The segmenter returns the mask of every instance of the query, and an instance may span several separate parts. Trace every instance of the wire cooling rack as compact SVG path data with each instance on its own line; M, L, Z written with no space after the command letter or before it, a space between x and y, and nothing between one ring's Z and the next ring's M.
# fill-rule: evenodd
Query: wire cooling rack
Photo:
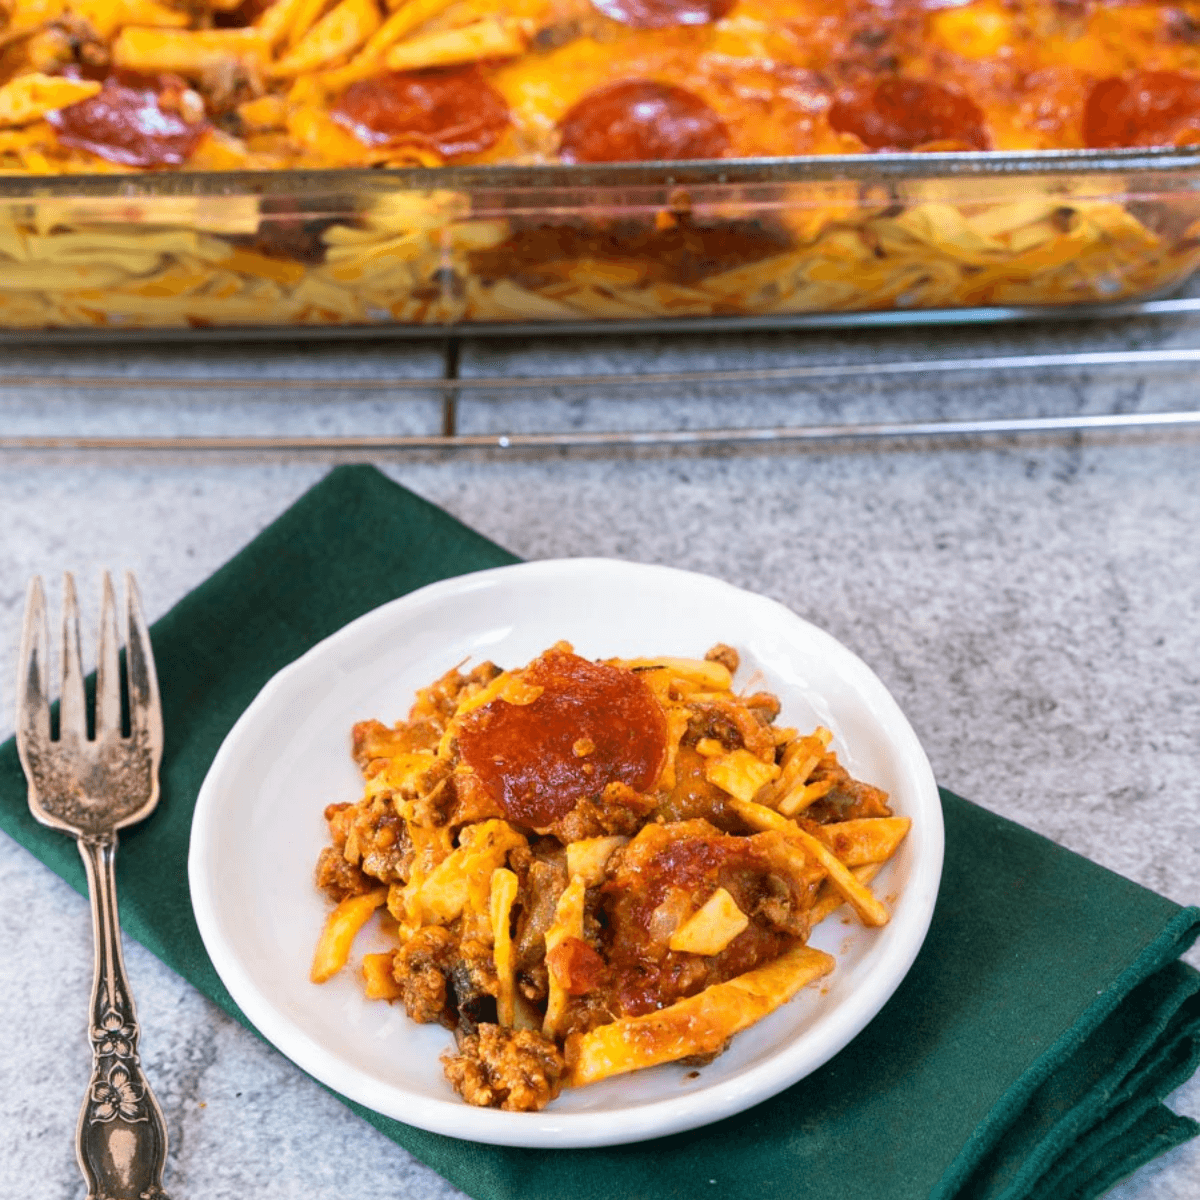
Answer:
M896 439L952 439L1156 430L1200 431L1200 400L1191 382L1200 363L1200 296L1127 305L1091 319L1008 326L1002 338L976 329L906 330L898 342L878 327L839 332L833 344L812 331L774 335L765 365L644 369L649 361L694 359L709 341L677 337L666 353L618 338L543 342L553 353L530 352L524 343L449 337L426 347L425 374L405 372L405 357L357 342L353 376L303 373L309 361L282 343L255 349L253 373L224 370L230 356L210 355L196 342L172 358L142 344L135 369L112 347L90 357L87 348L35 353L36 369L14 369L22 354L0 351L0 451L344 452L370 454L419 450L439 451L847 443ZM191 398L207 397L219 412L222 397L252 397L282 406L306 405L310 416L332 392L371 401L371 413L420 409L426 429L359 429L257 430L191 429L160 418ZM909 397L990 388L993 410L1000 395L1005 412L903 403L883 415L851 402L864 392L891 389ZM113 393L123 399L158 396L161 430L103 429ZM45 419L38 428L18 428L2 397L38 398ZM1086 380L1093 394L1118 377L1132 384L1136 399L1082 400ZM626 426L587 419L616 406L639 417ZM55 428L56 392L77 398ZM701 408L716 422L695 424L696 394L710 398ZM738 361L737 346L726 337L722 362ZM604 370L580 370L595 357L599 346ZM1044 398L1030 409L1031 380ZM558 423L537 418L558 408ZM1045 394L1061 398L1047 412Z

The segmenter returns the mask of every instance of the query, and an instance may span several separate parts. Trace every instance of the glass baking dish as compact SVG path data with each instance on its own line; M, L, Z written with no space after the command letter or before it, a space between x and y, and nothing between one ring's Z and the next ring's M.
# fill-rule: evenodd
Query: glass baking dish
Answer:
M422 334L459 329L476 333L737 324L766 325L1075 313L1165 294L1200 266L1200 152L1169 150L933 153L649 164L0 177L0 329L11 332L274 331L305 329Z

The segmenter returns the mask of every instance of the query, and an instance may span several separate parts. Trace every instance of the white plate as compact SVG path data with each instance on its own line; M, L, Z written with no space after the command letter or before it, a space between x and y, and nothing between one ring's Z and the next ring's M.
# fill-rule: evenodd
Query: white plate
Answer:
M637 1141L703 1125L761 1102L819 1067L855 1036L880 1009L909 969L928 929L940 876L943 846L941 810L930 766L907 720L877 677L843 645L778 604L711 578L677 570L605 560L580 559L531 563L491 570L432 585L370 612L316 646L270 681L232 729L213 762L196 804L189 859L190 888L200 932L219 975L249 1020L286 1055L322 1082L371 1109L418 1127L461 1138L515 1146L580 1147ZM365 1000L353 969L318 987L308 981L308 968L328 907L313 885L313 866L328 834L322 813L327 803L358 800L362 784L348 751L351 724L372 716L389 723L406 715L415 691L465 659L517 667L564 637L584 656L701 655L719 640L735 646L743 658L736 682L768 687L782 700L781 722L807 729L821 723L834 731L834 747L851 773L889 791L896 812L913 817L913 831L873 886L894 910L890 924L872 931L834 916L814 933L812 944L838 956L834 973L734 1040L729 1050L698 1072L668 1065L568 1091L541 1113L512 1113L466 1106L444 1080L438 1055L452 1043L446 1029L409 1022L401 1006ZM358 941L354 955L387 947Z

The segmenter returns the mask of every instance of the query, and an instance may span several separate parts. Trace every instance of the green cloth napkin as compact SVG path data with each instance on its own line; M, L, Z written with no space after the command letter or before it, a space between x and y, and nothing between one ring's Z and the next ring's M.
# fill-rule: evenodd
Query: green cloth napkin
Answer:
M1194 1072L1200 1053L1200 975L1176 959L1200 930L1200 910L1186 910L944 790L946 871L928 939L907 979L869 1027L822 1069L775 1098L713 1126L647 1143L598 1150L534 1151L477 1145L420 1131L355 1107L369 1122L479 1200L558 1200L568 1189L574 1200L692 1200L703 1196L839 1200L1043 1200L1079 1200L1097 1195L1154 1156L1198 1133L1197 1123L1167 1111L1160 1099ZM316 642L374 606L435 580L515 561L513 556L368 467L336 470L152 628L167 730L161 802L152 818L121 835L120 896L125 929L232 1015L244 1021L210 965L195 926L187 890L186 863L192 806L205 772L228 730L268 678ZM0 825L81 892L86 887L73 843L31 821L15 746L0 746Z

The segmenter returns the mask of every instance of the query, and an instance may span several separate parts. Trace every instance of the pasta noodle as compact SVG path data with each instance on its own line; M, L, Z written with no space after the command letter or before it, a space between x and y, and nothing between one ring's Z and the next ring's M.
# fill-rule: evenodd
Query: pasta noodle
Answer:
M295 236L318 244L320 260L280 254L271 238L286 242L297 218L263 218L256 197L176 197L0 204L0 326L33 328L52 325L131 326L428 324L605 319L635 320L687 316L754 316L932 307L1097 303L1153 293L1187 277L1199 257L1191 225L1175 241L1154 232L1114 201L1055 195L1000 204L978 204L947 222L945 203L917 203L900 214L834 218L804 245L681 286L662 279L653 259L574 257L541 262L528 278L504 252L511 238L507 221L457 216L466 203L452 192L404 193L404 213L367 207L351 226L315 220ZM87 244L87 262L66 247Z
M367 998L401 1002L412 1020L453 1028L458 1045L442 1058L447 1078L468 1103L517 1110L540 1109L567 1088L671 1061L698 1064L717 1056L734 1036L835 968L833 957L806 944L813 927L845 902L865 925L883 925L890 914L867 884L907 835L910 819L893 815L884 792L850 777L831 749L828 729L803 736L774 724L779 702L767 694L739 695L732 690L737 652L718 645L704 659L646 658L589 662L561 642L521 669L505 672L487 663L466 674L454 669L419 693L408 719L390 728L371 720L354 727L353 752L366 781L362 800L326 809L332 840L319 859L316 882L337 902L318 944L311 978L322 983L347 963L353 936L385 901L396 931L395 950L364 956L362 971ZM795 817L784 816L780 801L804 784L820 785L821 795Z

